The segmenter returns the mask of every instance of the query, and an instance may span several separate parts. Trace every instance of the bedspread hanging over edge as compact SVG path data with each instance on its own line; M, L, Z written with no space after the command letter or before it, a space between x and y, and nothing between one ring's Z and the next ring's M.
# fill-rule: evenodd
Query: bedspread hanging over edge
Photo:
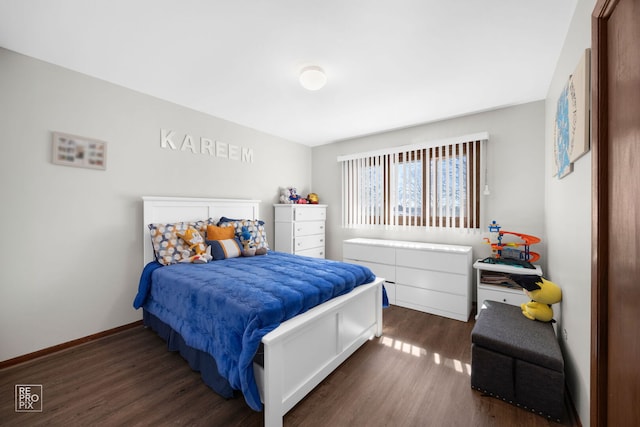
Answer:
M367 267L327 260L318 260L270 251L268 256L245 259L228 260L231 268L247 270L248 266L256 265L260 276L265 276L265 268L276 268L281 259L285 263L277 268L290 271L292 265L306 271L305 279L316 279L309 275L309 269L317 269L319 276L326 276L325 270L330 271L335 268L348 270L346 283L340 284L336 293L329 296L325 295L322 299L313 303L313 305L304 304L293 312L282 309L283 315L277 321L267 324L255 320L246 322L247 328L241 337L234 337L242 343L237 360L229 361L229 354L222 354L219 350L225 347L222 343L208 348L190 337L193 331L180 324L186 320L172 315L163 320L182 334L187 342L195 348L205 351L213 356L221 367L221 374L228 379L233 388L242 390L248 405L255 410L262 410L262 405L252 369L252 360L263 336L277 327L280 323L332 298L349 292L357 286L373 281L375 277ZM171 310L165 307L159 308L157 302L151 297L154 274L162 265L153 261L146 265L141 275L138 292L133 303L135 308L144 307L155 315L160 315L159 311ZM188 272L208 270L192 264L165 269L165 271L178 270ZM284 276L298 280L303 276L292 273ZM386 294L383 290L384 306L388 305ZM214 270L223 265L216 261ZM233 303L228 303L223 305L232 307ZM256 262L257 258L261 258L260 262ZM211 338L206 336L205 342ZM278 293L278 298L283 297Z

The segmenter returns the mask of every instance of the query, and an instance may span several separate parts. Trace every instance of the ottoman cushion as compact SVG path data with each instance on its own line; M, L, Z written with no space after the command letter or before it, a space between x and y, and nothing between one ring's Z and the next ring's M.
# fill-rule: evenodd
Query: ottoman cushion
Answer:
M560 372L564 372L564 362L559 345L550 345L550 343L558 343L552 324L528 319L522 315L520 307L494 301L484 301L485 309L481 310L472 332L472 342L484 347L508 356L548 368Z

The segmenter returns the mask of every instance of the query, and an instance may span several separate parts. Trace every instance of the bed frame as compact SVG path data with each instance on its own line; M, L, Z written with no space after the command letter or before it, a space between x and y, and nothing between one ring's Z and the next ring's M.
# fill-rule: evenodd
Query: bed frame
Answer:
M264 419L266 427L282 426L284 415L335 369L362 345L374 336L379 337L382 333L382 278L377 278L374 282L356 288L348 294L333 299L285 322L262 339L264 350L264 367L254 363L254 372L264 407ZM147 225L156 222L167 222L191 221L224 216L232 218L259 219L259 200L158 197L143 197L143 223L144 265L154 259L152 246Z

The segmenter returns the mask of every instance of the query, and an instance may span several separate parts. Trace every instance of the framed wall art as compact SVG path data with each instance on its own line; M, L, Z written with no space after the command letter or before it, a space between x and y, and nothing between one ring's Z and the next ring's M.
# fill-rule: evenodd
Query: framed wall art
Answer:
M586 50L573 74L569 78L557 101L554 128L554 158L555 168L554 173L560 179L573 171L573 163L590 150L590 48Z
M569 158L572 163L589 151L590 147L590 49L587 48L569 82L569 101L571 121L570 124L570 142L569 147L570 153Z
M573 168L569 156L569 104L568 99L569 87L568 82L564 87L558 99L556 106L556 110L554 126L554 154L555 174L558 178L562 178L571 173Z
M60 165L79 167L105 170L106 166L107 142L85 137L56 132L53 133L52 163Z

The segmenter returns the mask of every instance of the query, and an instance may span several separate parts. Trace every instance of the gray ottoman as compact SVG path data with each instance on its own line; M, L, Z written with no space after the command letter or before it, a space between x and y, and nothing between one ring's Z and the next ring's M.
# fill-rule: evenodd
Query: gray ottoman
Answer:
M485 308L481 310L471 334L472 346L472 362L471 387L485 393L557 421L562 420L564 415L564 364L562 355L552 324L527 319L522 315L520 307L493 301L484 301Z

